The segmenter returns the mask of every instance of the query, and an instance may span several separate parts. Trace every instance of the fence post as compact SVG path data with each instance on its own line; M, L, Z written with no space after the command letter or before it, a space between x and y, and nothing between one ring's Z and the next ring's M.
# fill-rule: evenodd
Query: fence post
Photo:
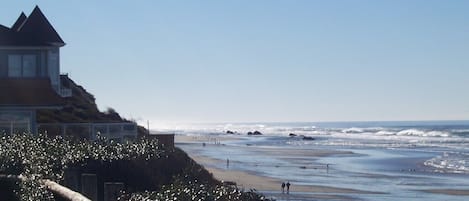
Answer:
M118 198L120 194L120 191L124 190L124 183L120 182L105 182L104 185L104 201L116 201Z
M97 201L98 199L97 179L97 178L96 174L82 174L81 177L81 193L82 193L87 197L94 201Z

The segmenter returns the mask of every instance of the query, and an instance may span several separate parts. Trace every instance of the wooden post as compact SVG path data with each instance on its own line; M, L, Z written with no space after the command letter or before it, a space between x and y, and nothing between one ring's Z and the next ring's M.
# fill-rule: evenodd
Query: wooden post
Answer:
M116 201L118 198L120 194L120 191L124 190L124 183L118 182L105 182L104 185L104 201Z
M97 201L98 199L97 177L96 175L97 174L82 174L81 177L81 193L82 193L87 197L94 201Z

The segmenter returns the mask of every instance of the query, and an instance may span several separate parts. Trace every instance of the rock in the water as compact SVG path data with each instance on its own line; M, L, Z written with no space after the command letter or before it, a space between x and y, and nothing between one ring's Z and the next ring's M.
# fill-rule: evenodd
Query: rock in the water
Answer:
M229 130L225 132L227 133L225 134L234 134L236 132L234 132L230 130Z
M257 131L252 132L248 132L247 135L262 135L262 133L256 130Z
M292 137L296 137L297 135L293 133L290 133L289 136Z
M303 140L315 140L315 138L309 136L305 136L304 135Z

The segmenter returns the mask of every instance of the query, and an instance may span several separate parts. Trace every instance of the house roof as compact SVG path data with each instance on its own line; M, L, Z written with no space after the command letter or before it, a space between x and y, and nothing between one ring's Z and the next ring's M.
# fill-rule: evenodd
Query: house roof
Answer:
M32 107L36 108L51 107L59 107L65 105L64 101L54 90L51 86L49 78L31 78L29 79L9 78L7 79L0 79L0 107Z
M11 28L11 30L16 31L20 30L20 29L24 23L26 21L27 17L24 13L25 12L22 12L14 24Z
M61 46L66 45L62 39L47 19L38 6L36 6L28 18L23 12L19 17L11 28L8 28L4 26L0 26L0 46Z

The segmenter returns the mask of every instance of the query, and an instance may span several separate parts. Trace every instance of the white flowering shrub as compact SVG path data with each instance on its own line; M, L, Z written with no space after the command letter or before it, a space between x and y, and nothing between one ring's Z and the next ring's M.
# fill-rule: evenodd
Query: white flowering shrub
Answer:
M42 135L36 136L28 134L20 134L16 135L2 135L0 141L0 174L10 174L23 176L26 180L22 182L18 182L19 187L17 193L20 200L53 200L53 195L40 183L41 179L50 179L54 181L62 181L65 169L71 165L76 165L83 164L89 160L97 160L107 162L111 162L115 160L142 158L146 160L161 157L165 152L158 147L157 140L143 139L137 142L133 142L119 143L102 139L93 142L85 141L73 141L65 139L61 137L49 138Z
M218 181L214 181L212 176L199 165L194 162L182 151L161 150L156 139L142 139L136 142L119 143L102 139L93 142L85 141L75 141L59 137L51 138L41 135L18 134L20 135L2 135L0 141L0 174L20 175L27 179L17 183L16 193L20 201L34 201L38 200L53 201L54 197L41 182L42 179L48 179L58 182L63 180L65 170L69 167L85 166L96 161L109 163L121 161L148 161L148 168L159 168L158 163L154 163L156 159L170 163L166 165L175 165L182 170L181 172L170 170L161 170L165 177L173 178L169 183L154 191L124 193L118 200L123 201L137 201L144 200L148 201L167 200L229 201L244 201L269 200L254 191L244 192L234 187L221 185Z
M260 201L264 201L270 200L252 190L249 192L245 192L231 186L217 185L208 185L203 183L199 183L196 179L195 181L176 181L172 184L163 186L162 190L157 192L145 192L133 193L129 195L124 195L119 198L119 201L164 201L178 201L182 200L187 201Z

